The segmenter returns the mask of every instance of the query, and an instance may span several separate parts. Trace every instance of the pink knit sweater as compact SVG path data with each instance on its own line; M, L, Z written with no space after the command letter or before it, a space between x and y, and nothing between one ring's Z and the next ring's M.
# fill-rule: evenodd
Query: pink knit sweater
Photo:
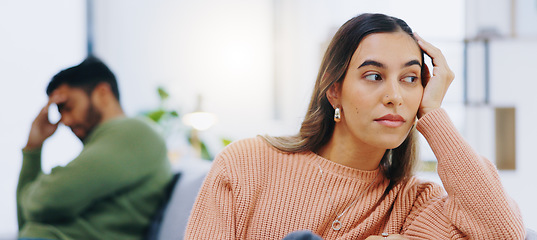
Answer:
M241 140L233 143L217 156L200 192L191 214L186 233L186 239L281 239L292 231L308 229L326 239L361 239L384 232L402 234L411 239L524 239L525 231L517 205L507 195L502 186L495 166L474 152L457 131L444 110L440 109L423 116L416 127L426 138L438 159L438 173L444 186L420 180L414 177L397 185L385 193L389 182L383 174L376 175L380 170L364 171L351 168L332 162L312 152L288 153L277 150L260 138ZM372 185L340 219L343 227L338 231L331 229L332 221L348 207L373 181Z

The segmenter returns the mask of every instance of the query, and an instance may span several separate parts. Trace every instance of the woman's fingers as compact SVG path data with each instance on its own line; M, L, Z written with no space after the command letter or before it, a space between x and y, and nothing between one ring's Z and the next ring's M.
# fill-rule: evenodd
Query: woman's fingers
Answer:
M441 50L430 43L426 41L420 36L416 33L414 33L414 35L418 41L418 43L423 51L430 57L431 57L433 66L433 76L435 76L436 72L440 71L445 72L445 73L449 75L447 76L452 78L455 76L454 75L449 68L447 61Z
M389 234L389 235L385 237L383 236L374 235L370 236L364 240L382 240L386 239L391 240L407 240L409 239L401 235L397 234Z
M447 62L445 58L440 49L439 49L430 43L426 41L420 36L416 33L414 33L414 35L418 41L418 43L423 51L430 57L431 57L433 66L434 67L441 65L443 65L447 66Z
M450 69L444 56L438 48L424 40L418 35L414 34L421 49L432 59L433 66L432 77L425 62L422 74L422 80L425 88L418 115L420 117L433 110L440 107L444 97L454 77L453 73Z

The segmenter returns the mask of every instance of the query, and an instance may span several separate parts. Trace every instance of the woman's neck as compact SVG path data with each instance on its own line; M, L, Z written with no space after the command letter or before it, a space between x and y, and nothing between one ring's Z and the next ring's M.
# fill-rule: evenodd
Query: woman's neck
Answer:
M352 168L369 171L377 169L383 156L385 153L386 149L375 148L364 143L358 144L354 141L333 136L332 137L327 144L320 148L317 154L329 160Z

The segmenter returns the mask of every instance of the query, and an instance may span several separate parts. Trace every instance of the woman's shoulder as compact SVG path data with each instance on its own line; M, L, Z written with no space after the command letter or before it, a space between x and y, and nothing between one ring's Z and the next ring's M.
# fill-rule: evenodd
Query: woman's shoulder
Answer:
M216 160L223 162L227 165L235 165L239 167L259 168L263 168L271 166L275 164L279 165L282 164L287 165L291 157L301 159L301 155L309 153L294 153L282 151L273 146L260 136L237 140L231 143L227 146L216 156Z
M227 159L232 160L241 160L241 162L245 161L258 159L264 157L268 155L272 155L279 151L271 145L264 140L263 138L258 136L258 137L247 138L234 141L224 148L218 155L218 157Z
M261 137L253 137L234 141L224 148L216 157L213 163L213 168L218 168L225 172L230 178L243 184L251 185L253 182L260 183L251 179L265 179L273 174L278 173L287 166L295 164L301 157L293 158L289 156L301 153L288 153L279 150L267 142Z
M244 149L244 148L248 149L254 147L259 147L268 146L268 144L262 137L258 136L257 137L253 137L236 140L230 143L226 148L239 149Z
M253 137L251 138L247 138L234 141L224 148L221 154L244 155L244 154L249 155L254 155L263 153L269 151L276 150L260 137Z

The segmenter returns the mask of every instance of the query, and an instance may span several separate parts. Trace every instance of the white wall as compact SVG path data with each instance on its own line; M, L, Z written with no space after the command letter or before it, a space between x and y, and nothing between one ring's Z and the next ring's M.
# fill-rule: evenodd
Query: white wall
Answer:
M134 1L128 0L106 1L96 1L95 53L110 64L119 78L124 96L123 103L128 113L136 114L145 109L156 108L156 87L162 85L170 92L172 99L169 105L184 114L195 110L198 95L203 96L202 109L217 114L218 118L217 125L201 135L215 136L207 142L217 142L217 147L221 147L218 141L221 137L234 139L254 136L258 133L262 133L272 116L273 47L272 2L267 0L259 1L236 0L228 1L207 0L197 1Z
M0 31L2 35L0 42L0 81L2 85L0 89L0 105L2 110L0 117L0 151L1 155L0 180L0 239L16 236L17 229L15 195L16 186L22 158L21 150L26 143L31 123L41 108L48 101L44 90L52 76L61 69L76 64L85 57L85 19L84 1L60 0L41 1L37 0L1 0L0 5ZM65 163L78 153L80 146L66 128L61 128L52 138L45 143L45 150L43 154L43 168L48 172L52 166Z
M537 75L532 73L537 67L537 61L535 61L535 55L537 52L537 40L532 41L524 40L498 40L491 45L491 88L492 104L498 106L512 106L516 108L516 170L512 171L503 171L501 174L506 189L517 202L521 208L524 219L527 226L533 229L537 229L537 206L534 201L537 196L536 188L531 184L535 183L535 169L537 169L537 161L535 161L535 136L537 136L537 127L535 123L537 118L537 98L535 98L535 94L537 87Z

